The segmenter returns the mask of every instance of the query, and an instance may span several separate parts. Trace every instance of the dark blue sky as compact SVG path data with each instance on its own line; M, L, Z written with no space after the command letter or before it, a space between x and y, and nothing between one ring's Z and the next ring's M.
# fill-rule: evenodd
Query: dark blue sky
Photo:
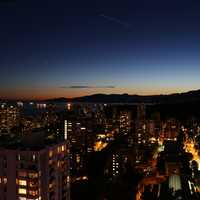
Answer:
M0 66L1 70L0 77L0 97L16 98L40 98L64 96L69 97L97 93L109 93L152 94L178 92L186 91L192 89L198 89L200 84L200 2L196 0L128 0L109 0L90 1L86 0L72 1L65 0L53 1L40 0L18 1L10 0L0 4Z

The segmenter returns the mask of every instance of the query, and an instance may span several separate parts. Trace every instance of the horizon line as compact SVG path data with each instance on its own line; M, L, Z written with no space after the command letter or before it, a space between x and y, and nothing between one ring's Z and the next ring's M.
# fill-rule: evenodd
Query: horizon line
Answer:
M194 90L189 90L181 92L168 93L152 94L146 94L148 95L142 94L138 94L122 93L96 93L89 95L78 96L72 97L66 97L62 96L56 97L48 97L44 98L44 97L39 98L41 97L35 98L14 98L0 97L0 101L45 101L50 100L63 98L68 99L74 100L72 99L80 98L88 96L99 95L126 95L124 94L131 96L143 96L141 97L150 96L165 96L177 94L181 94L190 92L199 91L200 89L192 89Z

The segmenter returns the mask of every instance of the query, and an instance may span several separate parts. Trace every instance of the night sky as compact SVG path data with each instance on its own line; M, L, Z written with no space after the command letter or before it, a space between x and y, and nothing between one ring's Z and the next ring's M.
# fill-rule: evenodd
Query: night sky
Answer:
M61 97L74 97L97 93L157 94L164 94L199 89L200 85L200 0L97 0L62 0L53 1L39 0L0 0L0 7L0 98L16 98L23 99Z

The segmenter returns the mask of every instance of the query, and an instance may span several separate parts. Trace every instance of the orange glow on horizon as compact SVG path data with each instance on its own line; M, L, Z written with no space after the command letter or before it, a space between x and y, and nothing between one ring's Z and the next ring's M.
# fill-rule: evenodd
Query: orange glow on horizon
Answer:
M128 87L130 88L111 88L107 89L99 88L79 89L69 89L55 88L27 89L15 89L4 91L0 91L0 99L8 99L29 100L43 100L47 99L64 97L65 98L73 98L90 95L102 93L100 94L122 94L126 93L130 95L158 95L162 94L165 95L175 93L179 93L186 92L192 90L199 89L197 88L185 88L181 89L175 88L159 88L155 89L149 88L134 88Z

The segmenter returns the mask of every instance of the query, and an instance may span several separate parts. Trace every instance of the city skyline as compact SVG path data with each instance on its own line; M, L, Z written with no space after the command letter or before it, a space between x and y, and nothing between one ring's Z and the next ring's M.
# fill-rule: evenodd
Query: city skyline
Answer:
M121 1L117 2L111 1L88 1L75 3L62 1L56 4L52 1L46 1L38 3L34 1L9 2L0 4L0 21L2 29L0 36L1 47L0 64L1 68L0 81L0 97L12 99L40 99L62 97L76 97L100 93L110 94L115 93L123 93L143 95L164 94L176 93L199 89L200 62L199 57L200 48L199 41L199 23L200 17L199 13L200 3L196 1L192 3L185 1L168 1L160 2L156 0L152 1Z
M70 0L1 0L0 5L0 191L0 200L139 200L200 200L200 52L200 0Z

